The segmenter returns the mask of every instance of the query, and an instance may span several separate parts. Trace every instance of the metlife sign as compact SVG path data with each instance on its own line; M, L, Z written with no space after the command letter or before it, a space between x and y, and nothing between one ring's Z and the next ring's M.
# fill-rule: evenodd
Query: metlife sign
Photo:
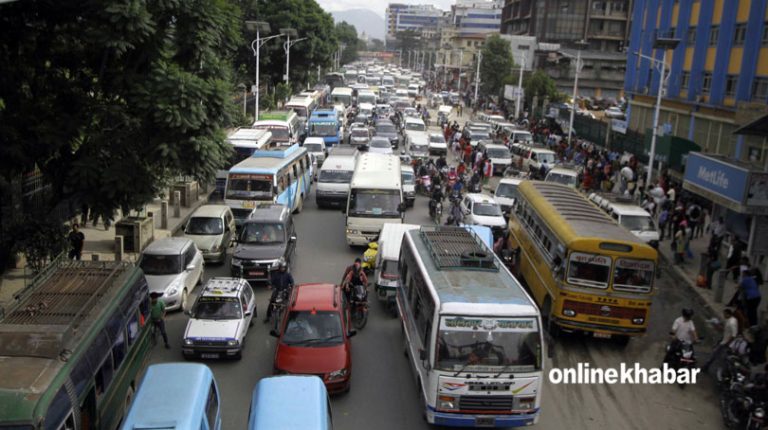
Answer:
M743 205L749 175L749 171L729 163L694 152L688 155L685 170L684 181L705 191L716 195L738 205Z

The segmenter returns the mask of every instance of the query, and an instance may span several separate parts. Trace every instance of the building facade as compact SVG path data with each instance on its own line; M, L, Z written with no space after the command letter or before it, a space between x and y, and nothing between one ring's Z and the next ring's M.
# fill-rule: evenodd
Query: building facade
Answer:
M444 11L430 4L420 4L416 5L397 3L390 3L385 11L386 33L386 40L387 46L392 46L396 38L397 32L413 30L421 34L425 32L433 35L437 34L442 23Z
M641 132L647 132L652 125L656 94L659 87L660 75L657 67L648 59L632 54L637 53L660 61L663 53L652 46L658 33L679 40L677 47L667 51L667 67L669 75L661 106L659 123L668 133L694 141L707 153L717 154L743 161L765 165L768 148L765 137L737 135L732 132L737 128L768 112L768 17L767 0L636 0L632 13L633 26L629 43L625 89L631 96L629 108L629 128Z
M459 36L464 36L483 35L500 32L503 0L457 0L456 4L452 6L451 13L451 24L456 30Z

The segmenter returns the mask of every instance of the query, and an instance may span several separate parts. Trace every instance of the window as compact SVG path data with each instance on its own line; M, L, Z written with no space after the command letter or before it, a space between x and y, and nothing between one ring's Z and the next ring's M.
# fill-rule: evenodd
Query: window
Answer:
M687 40L687 44L691 45L695 43L696 37L696 27L689 27L686 38Z
M605 7L602 1L595 1L592 5L593 10L598 11L604 11Z
M725 85L725 96L730 97L734 97L736 94L737 84L738 80L738 76L734 75L727 75Z
M97 397L103 395L108 388L114 374L113 361L110 353L104 361L95 376L95 383L96 393Z
M752 100L759 101L765 101L766 98L768 98L768 77L756 77L753 82L752 91Z
M709 46L716 46L719 35L719 26L712 26L710 31L709 38Z
M746 23L741 23L743 24L738 24L735 26L734 37L733 41L734 45L743 45L746 37Z
M78 396L82 395L86 387L90 382L93 376L93 372L91 368L90 364L86 358L82 357L77 363L71 372L70 376L76 392Z
M194 259L196 254L196 248L194 244L191 244L187 250L185 251L184 258L184 268L185 268L189 265L194 263Z
M119 369L120 365L125 357L127 348L126 349L125 337L123 332L121 331L118 336L113 346L112 350L114 365L114 369Z
M709 94L711 87L712 76L711 72L704 72L702 75L702 88L701 90L703 94Z
M690 80L690 72L682 72L681 77L680 89L687 89L689 88Z
M128 341L129 346L133 344L137 338L140 332L139 327L139 322L138 313L134 312L130 318L127 325Z
M60 428L67 428L65 427L60 427L66 416L71 411L71 402L64 386L62 386L55 396L49 408L45 417L45 421L44 430L56 430Z
M216 424L218 416L219 406L219 401L217 391L214 382L211 382L210 390L208 399L206 407L206 414L209 424L210 429L216 428Z
M612 4L612 10L614 11L621 12L625 12L626 10L626 5L625 1L614 1Z

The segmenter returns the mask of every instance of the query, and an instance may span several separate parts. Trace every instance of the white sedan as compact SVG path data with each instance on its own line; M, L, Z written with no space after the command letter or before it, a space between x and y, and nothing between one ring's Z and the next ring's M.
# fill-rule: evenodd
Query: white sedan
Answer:
M393 154L393 152L389 139L382 137L373 137L369 144L369 152L374 153L389 154Z

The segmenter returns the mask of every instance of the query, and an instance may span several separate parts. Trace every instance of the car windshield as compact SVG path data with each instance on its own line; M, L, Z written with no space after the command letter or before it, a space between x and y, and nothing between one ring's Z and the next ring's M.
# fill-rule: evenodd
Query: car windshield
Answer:
M357 189L353 189L350 195L348 216L371 217L400 217L400 213L397 209L401 202L400 190Z
M496 197L516 198L518 197L517 186L512 184L506 183L500 183L497 188L495 194Z
M576 285L597 288L607 288L610 272L611 261L610 257L597 254L592 254L573 252L570 254L567 282Z
M333 311L293 311L289 313L285 328L281 338L281 342L286 345L292 346L315 347L341 344L344 340L339 312Z
M425 152L429 149L427 149L427 145L413 144L411 144L410 147L411 151L416 152Z
M391 146L388 140L386 139L375 139L371 141L369 145L372 147L379 148L390 148Z
M553 182L557 183L571 186L575 186L577 182L577 177L575 176L559 173L550 172L545 179L548 182Z
M506 148L489 148L486 152L489 158L506 159L511 158L511 156L510 151Z
M382 278L387 279L398 279L399 277L398 264L398 260L384 260L382 265L381 274Z
M324 148L325 148L324 144L318 143L305 143L304 146L309 152L323 152Z
M321 170L319 177L318 182L329 183L349 183L351 180L354 171L340 170Z
M194 319L221 320L226 320L241 319L243 310L237 297L205 296L201 296L196 303L192 313Z
M146 275L164 275L177 274L181 272L181 260L179 255L168 255L148 254L144 254L139 265Z
M652 287L654 278L655 266L652 261L644 260L638 260L619 258L616 262L613 281L613 288L616 290L621 290L637 292L650 292Z
M426 126L422 123L409 121L408 123L407 121L405 126L406 130L415 131L426 131Z
M508 319L464 317L446 317L441 320L437 342L436 369L455 372L465 371L480 372L531 372L541 369L541 339L536 320L532 318Z
M226 192L226 198L240 200L252 200L268 198L272 197L273 183L273 177L269 175L245 174L237 173L230 173L227 181Z
M376 133L387 134L395 134L396 132L394 125L390 124L380 124L376 125Z
M497 204L493 203L475 203L473 206L473 214L481 216L503 216L500 208Z
M470 137L474 140L485 138L489 138L489 132L484 130L474 129L470 129Z
M192 235L221 235L224 231L223 221L221 218L205 217L192 217L189 221L184 231L185 234Z
M429 140L432 143L444 143L446 142L444 137L440 135L430 135Z
M354 137L365 137L365 138L369 137L369 133L367 129L352 129L351 134Z
M414 184L415 182L414 176L413 172L405 171L400 173L402 173L402 180L403 184Z
M554 154L550 153L538 153L537 156L537 160L541 162L545 162L551 166L554 164L555 160Z
M656 231L656 227L651 216L649 215L622 215L620 218L620 224L627 229L631 231L651 232Z
M266 244L283 243L285 239L284 225L275 223L248 222L244 224L240 238L240 242L246 244Z
M311 123L310 125L309 134L312 136L335 136L337 133L337 128L335 123L329 122L324 122L320 123Z

